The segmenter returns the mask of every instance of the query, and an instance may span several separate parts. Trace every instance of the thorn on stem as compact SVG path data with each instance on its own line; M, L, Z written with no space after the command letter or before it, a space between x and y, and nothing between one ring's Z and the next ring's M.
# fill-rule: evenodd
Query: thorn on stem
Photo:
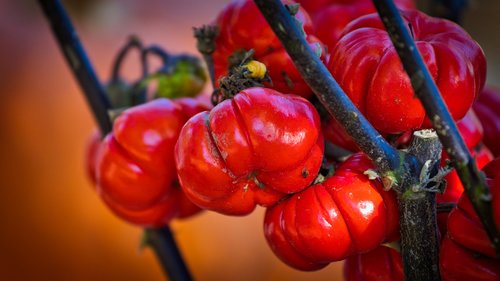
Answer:
M412 39L415 39L414 32L413 28L411 23L409 21L408 25L410 32L410 33L412 37Z
M290 14L290 15L295 16L298 12L300 8L300 4L298 3L293 4L285 5L285 6Z

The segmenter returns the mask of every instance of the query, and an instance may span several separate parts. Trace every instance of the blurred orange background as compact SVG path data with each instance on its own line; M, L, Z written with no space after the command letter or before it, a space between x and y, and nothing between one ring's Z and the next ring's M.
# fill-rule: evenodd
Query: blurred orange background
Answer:
M44 18L35 2L0 0L0 224L0 280L166 280L151 250L139 250L141 229L127 224L114 217L99 200L84 173L83 158L86 141L95 124L86 102L66 64ZM147 44L156 43L175 53L182 52L196 53L191 28L210 22L228 0L207 1L199 0L172 1L164 0L116 0L94 1L63 1L68 7L80 37L101 79L108 80L111 64L117 51L131 34L136 34ZM196 280L341 280L341 263L336 263L318 272L304 273L289 268L276 259L266 244L262 231L263 210L259 209L248 217L235 218L205 213L187 221L173 222L172 227L187 263ZM488 83L500 86L499 73L500 39L497 35L500 24L496 19L500 13L500 4L496 1L473 1L466 15L464 26L484 48L489 64ZM138 72L136 65L129 64L125 75L132 76Z

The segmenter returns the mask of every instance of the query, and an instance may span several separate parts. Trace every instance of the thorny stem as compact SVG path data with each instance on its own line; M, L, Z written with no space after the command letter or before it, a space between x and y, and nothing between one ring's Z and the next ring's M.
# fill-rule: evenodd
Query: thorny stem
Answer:
M409 281L418 280L440 280L440 274L438 265L439 261L439 242L437 230L436 211L436 198L435 193L422 190L435 188L435 186L425 186L427 181L418 177L414 177L404 184L402 192L398 194L398 201L400 218L401 250L405 280ZM428 169L425 174L426 178L430 178L438 171L441 152L441 145L435 132L430 130L415 131L408 153L415 155L421 164L429 160L431 161ZM414 184L418 186L420 191L415 192Z
M476 165L459 132L457 127L442 98L439 91L426 66L394 3L390 0L375 0L373 1L397 51L414 89L415 93L422 103L425 110L438 134L439 138L449 155L453 165L456 169L466 192L483 224L495 249L500 250L500 235L493 221L491 203L491 193Z
M426 149L414 151L418 153L422 152L420 156L399 152L385 141L374 129L350 101L323 64L308 46L302 34L296 27L289 13L279 0L254 0L260 10L290 56L301 75L330 114L335 117L357 144L372 160L382 173L394 173L396 178L401 180L397 189L400 213L402 217L401 224L402 234L404 243L403 252L412 257L405 260L415 262L416 265L421 267L421 272L410 270L408 274L415 273L416 277L407 280L439 280L438 259L438 245L436 225L436 214L435 195L423 188L416 192L412 190L414 186L420 184L420 170L428 159L437 166L439 153L426 154ZM426 246L411 255L413 248L409 244L419 247ZM440 145L435 137L432 146ZM432 158L424 159L420 157L425 155Z
M306 41L302 32L300 31L290 13L282 3L278 0L254 0L254 1L287 51L301 75L316 95L327 111L339 121L349 134L356 142L359 148L363 150L372 160L382 173L394 171L401 171L403 164L400 158L399 152L388 143L373 127L350 100L326 68L317 55L311 50Z
M98 122L102 135L109 133L112 128L112 124L108 114L110 107L110 103L96 74L78 38L75 30L64 8L59 0L38 0L39 3L51 25L55 37L73 73L77 79L91 107ZM152 246L169 278L174 281L187 281L192 280L191 276L184 262L170 230L168 226L161 228L147 230L150 236L149 244Z

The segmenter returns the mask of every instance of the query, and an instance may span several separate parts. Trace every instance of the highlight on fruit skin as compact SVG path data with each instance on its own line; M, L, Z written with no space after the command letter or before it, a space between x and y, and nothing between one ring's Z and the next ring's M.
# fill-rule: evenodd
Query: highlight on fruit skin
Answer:
M98 149L88 149L89 175L94 179L97 192L105 204L115 215L129 223L144 227L161 227L167 224L174 218L187 218L201 211L198 207L189 201L181 191L177 178L174 161L174 149L178 135L184 124L191 116L211 108L205 95L194 98L187 97L176 99L159 98L143 104L132 107L122 112L114 122L113 129L102 141L96 138Z
M324 143L320 128L319 114L311 103L302 97L284 94L268 88L252 87L241 91L230 99L226 99L212 109L193 116L182 128L175 149L175 158L177 173L182 189L190 200L198 206L224 215L241 216L251 213L257 205L268 207L274 205L283 197L301 191L312 183L320 170L324 149Z
M400 134L406 131L432 127L430 120L411 86L411 80L405 72L403 66L378 14L370 14L356 19L346 26L340 39L330 53L329 61L327 67L347 95L375 128L381 133ZM433 78L448 109L454 120L461 120L470 108L483 87L486 77L486 57L478 43L461 27L449 21L429 16L420 11L402 10L401 15L404 22L411 27L416 46L429 70L429 74Z
M374 168L370 159L364 153L357 153L352 155L341 164L336 167L334 174L322 182L308 187L300 192L285 198L266 210L264 221L264 234L270 248L279 259L289 266L302 271L314 271L326 267L329 263L342 260L354 255L361 254L379 247L383 243L395 241L399 239L399 218L396 194L392 191L384 191L383 184L380 179L371 180L364 172Z

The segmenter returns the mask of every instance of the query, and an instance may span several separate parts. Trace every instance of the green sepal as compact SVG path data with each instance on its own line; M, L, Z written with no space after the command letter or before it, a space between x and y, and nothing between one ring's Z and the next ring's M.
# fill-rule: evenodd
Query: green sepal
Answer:
M160 71L149 76L144 81L148 84L152 81L157 81L156 97L172 98L183 97L192 97L198 95L204 88L207 78L204 69L201 64L200 60L194 57L186 56L179 56L168 65Z

